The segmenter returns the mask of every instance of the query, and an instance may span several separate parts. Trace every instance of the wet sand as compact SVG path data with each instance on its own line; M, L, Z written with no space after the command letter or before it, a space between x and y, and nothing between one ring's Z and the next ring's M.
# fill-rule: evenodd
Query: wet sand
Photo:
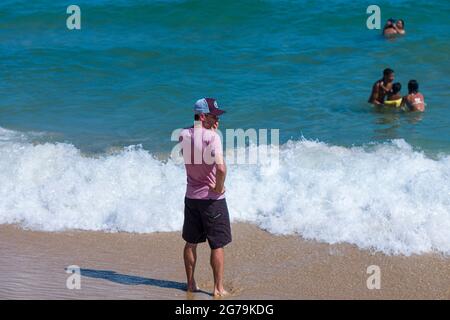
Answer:
M209 247L205 244L200 245L196 275L198 284L206 292L189 294L184 291L185 283L182 256L183 243L178 232L145 234L86 232L76 231L57 233L25 231L15 226L2 225L0 229L0 299L211 299L212 275L209 265ZM392 256L361 250L354 246L346 244L332 245L304 240L297 236L275 236L249 224L233 224L234 241L226 250L225 287L232 292L230 299L450 299L450 258L435 254L415 256ZM64 269L71 265L81 266L81 290L69 290L66 286L67 274ZM366 273L369 265L378 265L381 270L381 290L369 290L365 282L370 275Z

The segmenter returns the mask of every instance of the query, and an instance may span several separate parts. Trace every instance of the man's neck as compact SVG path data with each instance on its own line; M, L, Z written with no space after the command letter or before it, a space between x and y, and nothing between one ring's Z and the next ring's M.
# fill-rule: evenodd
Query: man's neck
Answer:
M203 128L203 125L201 121L195 121L194 124L194 128Z

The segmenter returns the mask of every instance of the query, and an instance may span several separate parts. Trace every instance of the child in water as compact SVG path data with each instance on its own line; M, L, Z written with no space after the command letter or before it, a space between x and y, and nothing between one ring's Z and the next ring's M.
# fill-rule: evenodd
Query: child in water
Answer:
M408 107L409 111L415 111L424 112L426 104L424 100L424 96L419 92L419 85L417 81L415 80L410 80L408 83L408 95L403 98L402 105Z
M387 94L387 98L384 102L384 105L390 107L395 107L397 108L401 106L402 101L402 97L400 93L401 89L401 84L398 82L392 85L392 90Z

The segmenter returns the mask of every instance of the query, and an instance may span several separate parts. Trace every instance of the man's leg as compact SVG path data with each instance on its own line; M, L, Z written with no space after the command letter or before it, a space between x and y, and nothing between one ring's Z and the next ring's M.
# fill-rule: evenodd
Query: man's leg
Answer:
M184 248L184 260L187 279L187 291L196 292L198 289L195 282L194 275L196 262L197 258L197 254L196 250L197 248L197 244L194 244L186 242L186 244Z
M213 296L224 296L229 293L224 289L223 285L224 263L224 248L219 248L217 249L211 249L211 257L210 262L213 270L214 282L214 289Z

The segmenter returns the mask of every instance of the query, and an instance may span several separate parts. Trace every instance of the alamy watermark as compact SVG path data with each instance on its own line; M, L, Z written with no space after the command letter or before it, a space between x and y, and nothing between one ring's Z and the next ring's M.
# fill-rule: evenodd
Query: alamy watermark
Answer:
M70 265L65 269L66 273L70 274L66 281L66 285L67 289L72 290L80 290L81 288L81 270L79 266L75 265Z
M366 282L367 288L370 290L380 290L381 288L381 270L379 266L375 265L371 265L367 267L366 273L371 275L367 278Z
M366 12L367 14L371 14L367 19L366 24L367 28L371 30L376 29L381 29L381 10L379 6L377 5L370 5L369 7L368 5Z
M81 10L79 6L72 4L67 7L66 13L71 15L66 19L66 25L69 30L81 30ZM381 29L381 10L379 6L372 4L367 7L366 13L371 15L366 20L366 27L371 30L376 29Z
M66 13L71 15L67 18L66 23L66 25L69 30L80 30L81 28L81 10L79 6L75 5L71 5L67 7Z
M214 130L216 139L221 139L205 146L202 141L203 128L194 126L192 135L188 137L184 136L180 139L181 128L174 130L171 135L171 141L178 141L171 151L171 158L179 163L192 164L222 164L224 158L228 164L263 164L279 166L279 129L225 129L225 137L223 132L218 129ZM225 148L223 149L222 141L225 141Z

